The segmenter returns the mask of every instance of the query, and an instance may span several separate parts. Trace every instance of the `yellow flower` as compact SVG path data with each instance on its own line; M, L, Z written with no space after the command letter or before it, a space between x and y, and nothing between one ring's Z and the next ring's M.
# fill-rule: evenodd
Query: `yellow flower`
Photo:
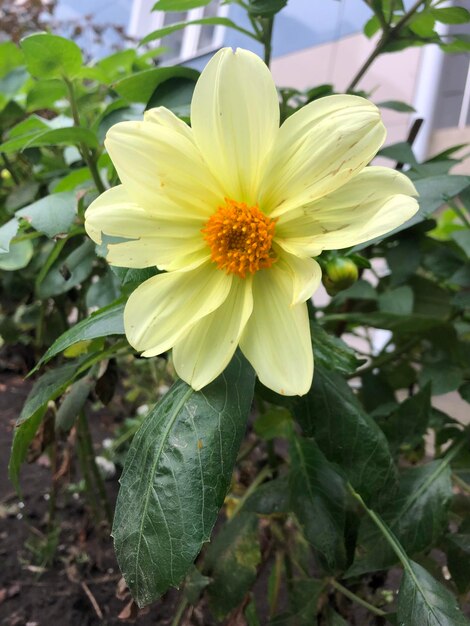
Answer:
M336 95L317 100L295 113L279 129L279 107L276 89L269 70L255 54L245 50L223 49L212 58L197 82L191 106L191 129L164 107L146 111L143 122L120 122L109 130L105 144L123 184L105 192L87 209L85 226L90 237L100 244L102 233L127 240L108 245L108 263L133 269L156 266L164 272L143 282L129 297L124 316L126 334L132 346L149 358L173 348L174 365L179 376L198 390L211 382L229 363L238 345L264 385L283 395L303 395L310 389L313 373L313 359L306 302L321 282L321 269L313 258L324 250L348 247L387 233L410 218L417 210L414 186L405 175L385 167L366 167L384 141L385 132L378 109L366 99L349 95Z

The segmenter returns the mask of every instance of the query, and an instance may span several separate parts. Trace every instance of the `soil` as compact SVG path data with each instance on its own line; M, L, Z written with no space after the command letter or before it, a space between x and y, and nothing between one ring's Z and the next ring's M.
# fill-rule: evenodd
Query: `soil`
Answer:
M122 581L114 555L109 529L93 525L83 497L76 493L63 494L57 501L57 519L60 531L55 559L49 567L43 569L27 546L32 542L43 539L47 528L48 495L51 483L51 472L47 457L40 457L33 463L24 465L21 476L21 484L24 492L20 501L7 477L7 469L13 426L31 386L18 375L1 373L0 379L0 626L111 626L136 621L139 626L171 624L177 601L177 592L168 593L164 600L139 613ZM109 416L91 426L94 441L101 441L112 432L114 424ZM106 483L109 499L114 504L118 486L116 478Z

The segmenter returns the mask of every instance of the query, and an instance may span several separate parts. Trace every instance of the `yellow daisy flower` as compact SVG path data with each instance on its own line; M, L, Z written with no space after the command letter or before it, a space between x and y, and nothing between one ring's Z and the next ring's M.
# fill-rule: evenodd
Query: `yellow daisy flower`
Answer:
M191 129L164 107L147 111L142 122L121 122L111 128L104 142L123 184L105 192L87 208L85 227L91 239L100 244L102 233L127 240L108 245L108 263L133 269L155 266L164 271L141 284L129 297L124 316L126 334L130 344L148 358L173 348L174 365L179 376L197 389L204 387L224 370L239 345L264 385L283 395L303 395L310 389L313 373L313 358L306 302L321 282L321 268L313 258L324 250L348 247L387 233L410 218L418 209L414 186L405 175L385 167L366 167L381 146L386 134L377 107L365 99L350 95L336 95L317 100L293 114L279 129L279 109L277 91L267 66L254 54L245 50L222 49L210 61L197 82L191 106Z

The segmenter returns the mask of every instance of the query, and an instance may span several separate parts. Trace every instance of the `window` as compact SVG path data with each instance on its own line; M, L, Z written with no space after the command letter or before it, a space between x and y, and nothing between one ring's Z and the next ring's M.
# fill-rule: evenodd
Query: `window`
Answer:
M227 16L229 6L220 6L219 0L215 0L206 6L181 12L151 12L151 8L155 4L155 0L134 0L132 10L128 32L131 36L139 39L153 31L178 22L195 20L203 18ZM216 25L193 25L168 35L155 44L164 46L169 49L160 58L166 62L183 62L195 57L208 53L220 47L223 43L224 27Z

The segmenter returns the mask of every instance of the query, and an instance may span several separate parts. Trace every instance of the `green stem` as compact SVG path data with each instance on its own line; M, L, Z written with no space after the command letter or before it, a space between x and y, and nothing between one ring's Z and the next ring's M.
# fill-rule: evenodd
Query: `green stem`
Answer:
M86 448L80 426L80 420L77 426L77 454L81 470L85 484L85 487L87 499L92 511L93 518L97 524L100 521L98 512L98 508L91 475L88 462Z
M412 348L418 343L421 339L413 338L394 351L389 353L383 353L379 356L369 365L348 376L348 378L353 378L357 376L361 376L377 368L394 361L403 354L407 352Z
M182 617L189 603L185 596L183 594L183 596L177 607L175 615L171 623L171 626L179 626Z
M251 495L264 480L272 474L272 470L270 466L265 466L250 485L247 489L243 495L239 500L232 513L232 517L236 515L241 509L247 500Z
M96 163L96 156L94 152L90 150L83 142L80 142L79 147L81 155L89 169L97 189L100 194L106 190L98 171ZM75 127L81 127L80 118L75 95L74 87L72 81L64 77L63 78L68 90L69 100Z
M341 593L352 601L362 606L368 610L372 613L378 616L385 616L386 612L371 604L354 593L345 587L340 583L334 579L330 579L329 581L332 586Z
M93 476L95 486L98 492L100 504L105 513L106 519L110 525L112 522L112 511L107 496L102 476L96 463L91 435L87 418L84 411L80 411L78 422L81 434L83 439L87 462Z
M451 202L453 203L449 203L449 205L462 221L467 228L470 228L470 220L465 213L457 204L458 203Z
M264 61L269 68L272 54L272 39L274 20L274 16L264 20L263 29L263 38L262 42L264 46Z
M468 495L470 495L470 485L460 478L457 474L453 473L452 475L452 479L458 487Z
M2 152L2 155L4 162L5 167L10 174L15 184L18 185L20 184L20 180L17 175L13 167L6 154Z
M358 71L349 85L346 91L352 91L356 86L368 70L377 57L382 53L384 49L392 40L396 39L400 31L414 14L427 0L417 0L407 13L391 28L384 29L382 36L375 48Z

